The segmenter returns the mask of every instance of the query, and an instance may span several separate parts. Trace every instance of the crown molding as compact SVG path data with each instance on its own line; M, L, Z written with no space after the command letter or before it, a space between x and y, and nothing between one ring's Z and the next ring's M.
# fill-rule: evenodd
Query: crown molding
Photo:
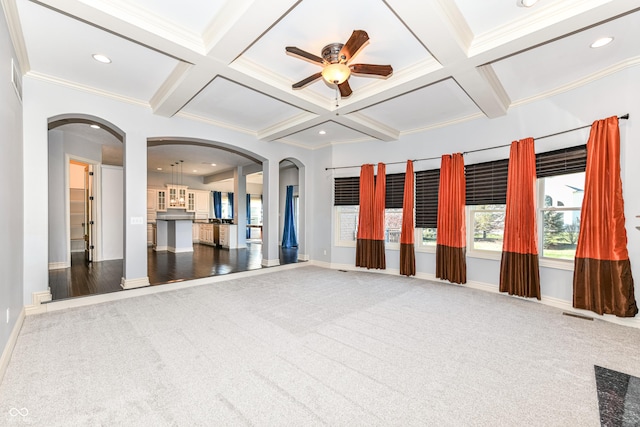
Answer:
M177 44L204 56L205 52L204 44L200 35L183 27L171 23L157 15L151 10L144 9L133 5L133 3L122 0L82 0L87 5L149 32L157 36Z
M191 113L181 111L176 113L174 117L179 117L191 120L197 121L208 124L218 127L242 133L252 136L257 138L257 134L255 131L223 122Z
M139 106L150 108L149 102L121 95L78 83L34 71L30 71L25 75L34 79L56 84L62 86L96 95Z
M8 26L8 30L13 46L19 66L20 70L23 75L30 71L30 65L25 41L15 0L0 0Z
M606 4L611 0L565 0L546 7L542 7L530 14L525 18L512 21L480 35L476 36L469 49L469 58L479 54L541 30Z
M631 67L640 65L640 56L639 56L618 63L612 66L567 84L538 94L512 102L509 108L516 107L555 96L562 93L573 90L593 82L624 70Z
M429 125L424 127L403 131L399 134L402 136L425 132L436 129L462 123L480 118L486 118L485 114L481 112L477 112L469 115L454 119Z

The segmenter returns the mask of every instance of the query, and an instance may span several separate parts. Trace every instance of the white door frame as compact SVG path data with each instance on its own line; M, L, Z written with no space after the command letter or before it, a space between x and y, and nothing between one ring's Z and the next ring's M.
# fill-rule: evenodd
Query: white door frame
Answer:
M94 261L102 261L102 255L101 244L102 240L101 195L101 174L100 163L93 160L67 153L65 153L65 167L64 171L65 177L65 232L66 236L65 247L67 257L66 262L69 267L71 264L70 230L70 162L75 161L91 165L93 165L93 192L94 196L93 211L93 216L96 224L94 236L95 256Z

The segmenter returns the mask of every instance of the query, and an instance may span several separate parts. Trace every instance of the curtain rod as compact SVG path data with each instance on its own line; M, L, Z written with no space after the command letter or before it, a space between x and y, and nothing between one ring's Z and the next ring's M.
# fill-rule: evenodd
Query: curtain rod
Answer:
M538 140L555 136L591 127L593 125L586 125L584 126L578 127L555 133L533 138L534 140ZM507 144L501 145L496 146L473 150L463 152L462 154L465 155L471 153L489 150L499 148L509 147L511 143ZM356 166L351 166L329 167L325 168L325 170L331 170L351 168L357 168L362 166L360 165ZM414 159L413 162L432 160L440 159L441 155L436 157L433 157L417 159ZM617 117L622 120L628 120L630 116L629 113ZM400 164L406 163L406 161L398 161L396 162L391 162L385 163L385 165Z

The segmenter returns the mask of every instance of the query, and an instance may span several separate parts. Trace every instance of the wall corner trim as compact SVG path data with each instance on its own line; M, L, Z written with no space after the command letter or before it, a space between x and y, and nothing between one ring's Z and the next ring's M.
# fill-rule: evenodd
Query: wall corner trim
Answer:
M123 277L121 281L121 287L124 289L133 289L143 287L150 286L150 284L148 276L132 279L127 279Z
M26 317L27 316L44 313L47 311L46 306L44 303L52 300L52 295L49 289L48 291L32 292L32 304L24 307Z
M15 322L15 323L12 331L10 335L7 343L0 357L0 384L1 384L10 360L21 329L26 315L24 306Z

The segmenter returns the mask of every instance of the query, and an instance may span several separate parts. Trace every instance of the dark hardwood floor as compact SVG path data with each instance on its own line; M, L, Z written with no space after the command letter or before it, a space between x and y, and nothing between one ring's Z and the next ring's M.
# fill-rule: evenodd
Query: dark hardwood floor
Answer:
M151 285L159 285L177 281L195 279L264 268L261 266L262 256L262 245L258 243L248 243L246 249L223 249L206 245L194 244L194 251L187 253L174 253L166 251L156 252L152 248L148 248L148 274ZM72 253L71 268L49 270L49 282L53 300L58 300L82 296L114 292L123 290L120 286L123 268L123 260L106 261L87 263L84 258L84 253ZM280 249L280 264L297 263L298 248Z

